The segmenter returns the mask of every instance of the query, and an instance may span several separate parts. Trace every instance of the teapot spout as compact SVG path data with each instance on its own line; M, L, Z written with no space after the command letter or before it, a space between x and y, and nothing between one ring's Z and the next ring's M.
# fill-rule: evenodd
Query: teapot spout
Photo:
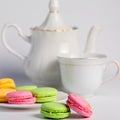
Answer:
M88 35L86 46L84 52L86 54L91 54L96 53L96 42L98 35L102 30L101 26L93 26L90 30L90 31Z

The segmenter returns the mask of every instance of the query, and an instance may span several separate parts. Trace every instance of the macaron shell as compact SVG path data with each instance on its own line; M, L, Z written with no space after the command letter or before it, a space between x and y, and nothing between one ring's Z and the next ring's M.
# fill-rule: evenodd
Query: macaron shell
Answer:
M4 79L0 79L0 89L3 88L15 88L16 86L14 80L10 78L2 78Z
M31 85L33 86L30 85L28 86L22 86L16 87L16 91L17 90L30 91L31 91L37 88L37 86Z
M28 98L32 98L33 97L31 92L25 91L17 91L9 93L5 96L9 99L18 98L23 98L21 99L25 98L24 99Z
M40 88L34 89L32 92L34 96L39 97L44 97L53 96L57 94L57 90L55 88L47 87L42 87Z
M68 97L67 104L68 106L79 114L83 116L84 117L90 117L92 114L92 112L90 104L85 100L83 98L79 96L74 94L70 94Z
M62 103L54 102L50 102L48 103L44 103L41 107L42 110L50 112L61 112L59 113L69 112L70 110L69 108L66 104Z
M0 79L0 85L3 84L10 83L14 83L14 80L10 78L2 78L4 79Z
M89 105L90 107L90 105L86 100L79 96L75 94L70 94L68 97L68 101L69 99L73 102L74 102L79 105L83 107L85 107Z

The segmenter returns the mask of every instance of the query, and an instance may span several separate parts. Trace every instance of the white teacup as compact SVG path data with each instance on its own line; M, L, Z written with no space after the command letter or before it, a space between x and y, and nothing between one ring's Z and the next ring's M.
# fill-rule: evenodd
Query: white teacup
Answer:
M64 88L70 92L79 94L80 95L86 97L84 96L89 96L93 95L98 87L107 82L113 79L118 75L120 70L118 61L113 60L115 61L107 61L107 56L102 54L92 54L82 57L78 56L80 55L70 54L62 54L58 56L59 61L60 65L61 77ZM104 72L108 66L108 65L113 64L117 67L115 74L110 77L109 79L103 81L103 78Z

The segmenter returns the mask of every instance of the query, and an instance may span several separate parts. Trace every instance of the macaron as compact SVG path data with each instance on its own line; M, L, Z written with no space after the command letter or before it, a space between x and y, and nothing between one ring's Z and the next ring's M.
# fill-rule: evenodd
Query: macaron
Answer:
M38 103L51 102L56 100L57 96L57 90L55 88L47 87L42 87L40 88L34 89L32 92L34 97L36 97L36 102Z
M68 97L67 101L67 105L73 110L82 116L87 118L91 116L92 114L92 112L90 104L85 100L81 97L75 94L70 94Z
M30 91L30 92L38 87L34 85L28 85L26 86L20 86L16 87L16 91L17 90Z
M4 103L8 102L6 96L8 93L15 91L15 89L0 89L0 103Z
M4 79L0 79L0 89L4 88L8 88L15 89L16 86L14 80L10 78L2 78Z
M33 96L31 92L25 91L14 91L16 92L11 92L6 95L6 97L8 101L8 103L13 104L34 104L36 102L36 98L34 97Z
M66 104L54 102L48 102L50 103L46 103L42 104L41 109L41 114L43 117L57 119L61 119L66 118L70 116L70 109Z

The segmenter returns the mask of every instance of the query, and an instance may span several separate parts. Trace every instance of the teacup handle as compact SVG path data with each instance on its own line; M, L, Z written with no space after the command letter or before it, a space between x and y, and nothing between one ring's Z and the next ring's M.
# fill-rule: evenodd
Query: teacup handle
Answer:
M116 67L117 68L115 74L111 77L108 79L103 81L101 85L103 85L108 82L111 81L116 77L117 77L117 76L120 72L120 66L118 61L117 60L113 60L113 61L108 62L106 66L105 65L105 70L107 70L109 66L109 65L114 64Z
M10 52L22 60L26 59L24 58L26 57L22 55L9 46L9 45L6 40L6 32L8 28L15 28L18 33L18 35L22 38L24 38L22 39L28 42L30 41L30 37L29 36L25 36L22 32L20 28L15 24L5 24L2 30L2 35L1 33L3 43L4 45L8 50Z

